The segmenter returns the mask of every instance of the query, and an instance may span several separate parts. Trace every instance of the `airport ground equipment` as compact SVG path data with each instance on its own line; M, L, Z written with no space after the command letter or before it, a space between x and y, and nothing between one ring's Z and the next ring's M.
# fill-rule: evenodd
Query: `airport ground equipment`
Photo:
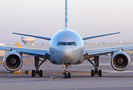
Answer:
M52 81L53 79L54 81L54 77L52 75L49 79Z

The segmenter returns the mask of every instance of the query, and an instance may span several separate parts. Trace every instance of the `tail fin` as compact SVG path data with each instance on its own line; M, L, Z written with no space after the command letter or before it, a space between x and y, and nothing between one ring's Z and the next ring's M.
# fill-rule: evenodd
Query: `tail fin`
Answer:
M21 47L19 43L17 41L16 43L17 47Z
M68 13L67 4L67 0L65 0L65 30L67 30L68 26Z

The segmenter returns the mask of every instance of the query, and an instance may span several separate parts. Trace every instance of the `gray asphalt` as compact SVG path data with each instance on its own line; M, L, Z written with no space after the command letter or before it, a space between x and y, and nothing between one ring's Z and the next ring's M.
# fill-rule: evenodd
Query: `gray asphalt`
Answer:
M112 69L111 65L110 64L110 58L106 57L100 59L100 66L99 68L108 73L103 73L103 75L102 77L94 76L96 77L91 77L90 73L72 73L72 77L69 79L64 79L62 78L62 74L57 72L60 71L64 71L65 68L62 67L62 65L54 65L49 62L45 62L41 67L41 70L42 68L44 72L44 76L42 77L37 76L35 77L31 77L31 75L6 73L8 72L7 71L3 66L4 65L0 64L0 72L6 72L0 74L0 90L133 90L133 62L132 60L131 64L127 70L123 72L118 72ZM90 62L85 61L82 64L78 65L72 65L71 68L69 66L69 70L72 71L89 71L93 68L91 64L88 63ZM22 69L21 69L22 71L26 70L30 70L34 69L34 64L32 63L24 63ZM46 71L56 71L57 73L49 73L45 74ZM49 79L52 75L54 78L52 81Z

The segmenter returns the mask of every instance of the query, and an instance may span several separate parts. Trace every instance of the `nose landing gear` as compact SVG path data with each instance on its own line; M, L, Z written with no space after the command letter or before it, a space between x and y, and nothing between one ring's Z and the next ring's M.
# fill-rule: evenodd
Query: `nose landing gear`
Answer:
M71 76L70 72L64 72L62 75L63 78L70 78Z
M71 78L71 74L72 73L68 72L68 66L70 65L66 64L65 65L66 68L65 71L62 75L63 78Z

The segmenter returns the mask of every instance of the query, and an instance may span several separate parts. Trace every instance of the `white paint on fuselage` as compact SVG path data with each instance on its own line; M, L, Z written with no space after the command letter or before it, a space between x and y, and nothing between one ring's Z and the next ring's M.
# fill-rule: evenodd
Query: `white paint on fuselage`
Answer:
M50 42L50 49L49 47L50 55L50 59L51 63L57 64L61 64L65 63L74 64L82 63L83 61L84 45L84 43L80 35L75 32L71 30L62 30L58 32L53 36L53 37ZM56 45L59 43L57 42L76 42L76 46L74 45L58 45L60 46Z

